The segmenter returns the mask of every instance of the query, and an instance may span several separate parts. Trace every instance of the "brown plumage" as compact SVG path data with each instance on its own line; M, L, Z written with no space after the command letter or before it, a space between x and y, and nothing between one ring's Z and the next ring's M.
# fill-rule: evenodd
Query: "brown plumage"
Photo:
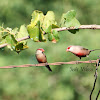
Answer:
M46 67L47 67L49 71L52 71L47 62L47 59L45 54L44 53L44 49L42 48L40 48L36 50L36 58L39 63L46 63Z

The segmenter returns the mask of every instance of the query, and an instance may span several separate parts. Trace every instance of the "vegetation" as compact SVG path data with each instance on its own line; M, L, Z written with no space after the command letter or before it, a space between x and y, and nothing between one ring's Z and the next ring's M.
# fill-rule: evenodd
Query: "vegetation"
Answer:
M95 68L94 64L77 64L75 65L71 65L51 66L51 67L53 71L52 73L47 70L44 66L42 67L19 68L9 69L0 69L0 100L23 100L21 99L28 100L81 100L88 100L89 98L90 92L92 88L94 80L94 76ZM63 2L60 0L47 0L34 0L36 1L28 0L1 0L0 7L1 11L0 18L0 24L4 23L3 27L12 27L10 28L20 27L20 25L26 24L26 25L30 24L31 16L33 10L40 10L45 14L50 10L54 11L56 18L57 22L60 24L62 13L65 13L70 10L75 9L77 13L77 18L80 22L82 24L100 24L98 10L99 12L99 1L95 1L85 0L81 2L79 0L75 1L72 0L68 1L63 0ZM36 49L41 47L45 49L45 52L47 56L48 62L73 61L78 60L80 59L74 56L74 55L70 53L66 53L66 48L70 45L80 45L85 47L89 49L100 49L99 41L100 35L99 30L78 30L80 31L75 34L73 34L67 31L59 32L59 34L60 40L55 44L47 40L46 42L34 42L30 40L28 40L28 44L29 48L25 50L23 50L19 55L15 52L11 52L8 48L1 48L0 51L0 62L1 60L0 66L14 65L29 64L29 63L34 64L38 63L35 57L35 53ZM95 51L90 54L90 59L97 59L100 54L100 51ZM94 93L93 98L93 100L94 100L98 92L99 86L99 81L98 79L97 82ZM84 58L81 60L89 60L88 58ZM99 71L98 69L98 78L99 80Z

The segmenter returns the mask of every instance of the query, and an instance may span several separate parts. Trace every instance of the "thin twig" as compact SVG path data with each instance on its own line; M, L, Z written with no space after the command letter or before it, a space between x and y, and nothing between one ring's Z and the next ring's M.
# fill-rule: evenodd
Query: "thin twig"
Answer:
M58 32L61 31L71 30L78 29L100 29L100 25L80 25L80 27L79 28L75 27L65 28L67 27L55 28L51 30L57 30ZM17 41L21 41L31 38L28 36L26 37L24 37L20 39L17 39ZM4 47L8 45L7 43L0 45L0 48ZM45 32L44 31L44 33L45 33Z
M63 31L69 30L80 29L100 29L100 25L80 25L80 27L79 28L75 27L71 27L67 28L66 27L56 28L52 30Z
M100 61L100 57L98 60L97 58L96 68L94 76L97 76L98 74L98 72L97 72Z
M98 64L96 68L96 71L98 70L98 68L100 61L100 57L99 55L98 63L96 64ZM96 95L96 100L98 99L100 92L100 91L99 89L97 96ZM98 72L96 72L94 72L96 73Z
M98 99L100 92L100 90L99 90L97 95L96 100Z
M100 59L97 59L96 67L95 76L94 74L95 78L95 79L93 87L90 94L90 100L93 100L91 98L94 90L95 88L96 83L97 79L97 75L98 77L97 72L99 64L100 60L99 62Z
M16 39L18 42L31 38L28 36L18 39ZM0 48L6 47L8 44L6 43L1 45L0 44Z
M78 61L77 63L77 61L63 62L58 62L52 63L48 63L48 65L58 65L69 64L73 64L86 63L96 63L98 61L96 60L91 60L91 62L89 61ZM22 67L26 67L39 66L45 66L47 64L45 63L40 63L38 64L31 64L17 65L6 66L0 67L1 68L11 68Z
M96 83L97 79L97 76L95 76L95 79L94 84L92 90L90 94L90 100L93 100L91 98L94 90L95 88Z

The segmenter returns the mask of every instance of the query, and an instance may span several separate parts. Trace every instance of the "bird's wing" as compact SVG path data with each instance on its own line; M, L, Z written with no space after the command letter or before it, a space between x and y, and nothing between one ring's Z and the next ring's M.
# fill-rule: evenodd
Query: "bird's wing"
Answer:
M83 48L81 49L83 50L87 50L89 49Z

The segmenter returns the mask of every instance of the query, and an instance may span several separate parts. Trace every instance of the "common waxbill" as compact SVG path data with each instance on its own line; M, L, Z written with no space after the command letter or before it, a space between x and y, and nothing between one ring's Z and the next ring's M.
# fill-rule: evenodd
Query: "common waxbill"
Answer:
M45 54L44 53L45 50L42 48L40 48L36 50L36 58L39 63L46 63L46 67L47 67L49 71L52 71L47 62L47 59Z
M81 57L85 57L89 55L90 53L91 52L96 50L100 50L100 49L89 50L81 46L73 45L69 46L66 50L68 53L68 51L79 57L81 60Z

